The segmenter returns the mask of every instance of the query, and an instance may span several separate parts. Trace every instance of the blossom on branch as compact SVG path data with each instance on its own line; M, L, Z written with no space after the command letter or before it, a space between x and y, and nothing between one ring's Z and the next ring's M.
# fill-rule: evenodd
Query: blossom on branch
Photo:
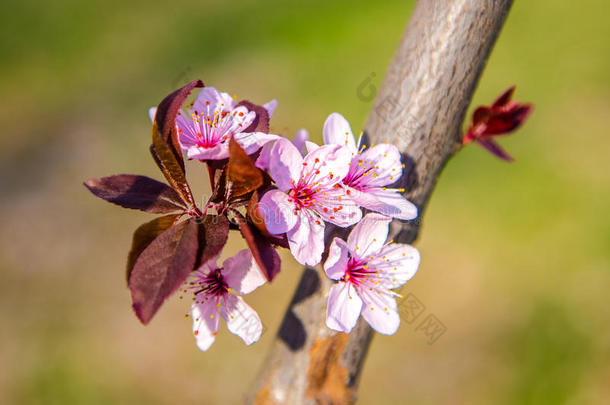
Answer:
M384 334L392 334L397 331L400 321L395 297L399 295L392 290L404 284L413 277L419 267L420 257L418 252L414 247L405 244L385 243L388 235L391 218L376 213L366 214L363 220L354 227L346 242L335 237L329 249L328 257L324 265L324 269L328 277L339 282L331 288L329 294L326 324L331 329L348 333L354 328L360 314L378 332Z
M332 113L327 119L324 125L323 135L325 144L332 144L343 145L351 152L352 157L348 172L343 181L346 192L357 203L363 207L397 219L408 220L417 218L417 207L400 194L405 189L397 188L388 188L387 186L397 182L403 173L403 166L400 153L394 145L384 144L374 145L367 149L356 144L356 140L346 119L340 113Z
M203 160L220 160L228 157L228 140L232 135L248 153L254 153L268 141L278 139L277 135L267 134L269 118L278 103L274 100L261 107L245 102L235 105L233 98L227 93L218 91L213 87L205 87L199 93L188 113L180 111L176 118L176 122L180 145L187 158Z
M292 254L299 263L313 266L320 262L324 248L324 221L343 227L352 225L359 221L362 214L360 208L345 192L340 183L349 170L350 153L346 148L338 145L328 145L320 147L309 153L304 158L291 142L285 139L278 139L269 151L269 172L278 189L267 191L260 200L259 209L269 233L274 234L286 233Z
M224 261L222 267L218 267L216 263L218 256L205 263L193 273L193 278L187 285L184 292L191 292L194 296L190 315L193 320L193 331L198 347L204 352L213 344L219 328L220 317L225 320L229 331L238 336L248 345L258 341L262 332L262 324L256 312L239 296L233 293L246 295L265 283L265 279L255 262L249 250L245 249Z

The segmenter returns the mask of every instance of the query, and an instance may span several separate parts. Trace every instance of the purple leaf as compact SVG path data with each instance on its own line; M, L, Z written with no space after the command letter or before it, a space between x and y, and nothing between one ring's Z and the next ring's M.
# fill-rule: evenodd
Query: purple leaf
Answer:
M130 276L129 283L133 304L133 308L137 316L143 324L147 324L155 314L165 300L181 286L194 268L198 249L198 225L195 219L191 218L169 228L152 241L142 252L136 261Z
M199 250L195 268L198 267L218 255L219 255L226 243L228 238L230 225L228 219L223 215L206 215L203 219L198 222L199 228Z
M185 210L187 206L177 193L171 188L165 184L153 179L143 176L121 174L97 179L89 179L84 184L95 196L126 208L137 209L153 213L168 213Z
M187 181L184 169L181 165L182 161L177 159L169 146L161 137L155 123L153 125L153 144L151 148L151 152L155 161L158 165L168 182L181 198L189 204L194 205L194 199L190 188Z
M281 269L281 259L274 246L262 235L258 229L247 222L239 212L233 211L236 220L243 236L256 262L266 279L271 282Z
M161 137L169 147L171 151L184 171L184 164L176 130L175 121L178 113L182 105L192 90L198 87L204 87L202 80L196 80L175 91L163 99L157 108L155 116L155 122Z
M172 214L157 218L138 227L133 235L131 249L128 256L126 273L128 283L132 271L136 261L142 252L162 233L174 224L181 214Z
M227 188L229 188L231 197L238 197L246 194L260 187L263 183L263 177L262 172L259 168L255 166L253 162L245 151L232 136L229 142L229 160L227 165L226 176Z

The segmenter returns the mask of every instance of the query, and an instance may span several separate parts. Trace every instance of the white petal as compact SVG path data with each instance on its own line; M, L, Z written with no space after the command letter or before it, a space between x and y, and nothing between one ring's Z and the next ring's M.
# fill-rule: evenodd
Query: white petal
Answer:
M388 335L394 334L397 330L400 324L400 318L397 309L397 305L394 297L389 294L380 293L364 288L358 288L360 294L363 301L362 311L362 315L367 321L373 329L380 333Z
M262 332L262 324L256 312L251 307L246 304L242 298L228 293L225 297L221 310L221 315L226 321L228 330L232 333L238 336L248 345L258 341Z
M149 117L152 123L153 121L154 123L157 107L151 107L148 111Z
M323 138L326 145L335 144L347 147L351 153L356 153L357 149L354 137L349 124L345 118L340 113L333 113L325 120L323 131Z
M304 210L300 210L299 217L296 226L287 232L287 236L291 252L297 261L303 265L316 266L321 260L324 249L324 223L316 219L309 213Z
M249 249L243 249L233 256L226 259L223 263L222 275L229 288L237 291L241 294L247 294L264 284L266 280L257 264L254 260L252 255Z
M210 300L201 304L193 304L191 310L190 314L193 321L193 334L196 340L197 345L201 351L207 351L213 343L218 330L218 320L219 310L215 302Z
M334 280L340 280L345 274L349 260L349 250L344 240L335 237L332 242L329 248L328 258L324 264L324 269L328 277Z
M362 308L363 303L356 291L349 283L340 282L332 286L329 292L329 296L327 310L326 324L331 329L348 333L355 327Z
M347 243L350 251L354 253L359 257L364 258L380 250L384 244L387 238L389 230L389 224L392 218L375 213L369 213L357 224L351 232L348 238Z

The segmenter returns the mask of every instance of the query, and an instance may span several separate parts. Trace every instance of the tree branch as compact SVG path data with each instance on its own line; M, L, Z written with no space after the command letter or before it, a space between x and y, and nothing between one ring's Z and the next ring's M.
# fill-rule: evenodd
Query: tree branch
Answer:
M419 0L367 121L365 134L367 142L390 142L402 150L405 169L402 182L407 191L405 195L420 208L420 218L440 173L446 162L460 147L461 125L482 70L513 0ZM328 292L332 284L321 271L306 268L270 352L256 383L255 389L248 401L253 404L348 404L355 402L357 385L363 364L373 333L368 324L361 319L351 334L335 333L324 325ZM394 220L389 236L399 243L412 243L418 235L420 219L406 223Z

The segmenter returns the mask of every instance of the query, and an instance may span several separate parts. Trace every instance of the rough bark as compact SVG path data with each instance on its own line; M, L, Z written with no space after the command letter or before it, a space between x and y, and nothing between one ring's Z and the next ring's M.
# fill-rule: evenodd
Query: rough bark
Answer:
M406 191L405 196L420 208L420 218L441 171L447 161L460 148L461 124L484 65L511 6L513 0L419 0L378 94L366 125L365 135L367 143L391 142L401 150L406 168L402 181ZM351 334L335 333L325 326L326 301L331 282L318 270L306 268L248 402L254 404L349 404L355 401L357 387L363 363L374 333L362 318ZM407 222L393 221L390 238L402 243L412 243L417 236L421 220Z

